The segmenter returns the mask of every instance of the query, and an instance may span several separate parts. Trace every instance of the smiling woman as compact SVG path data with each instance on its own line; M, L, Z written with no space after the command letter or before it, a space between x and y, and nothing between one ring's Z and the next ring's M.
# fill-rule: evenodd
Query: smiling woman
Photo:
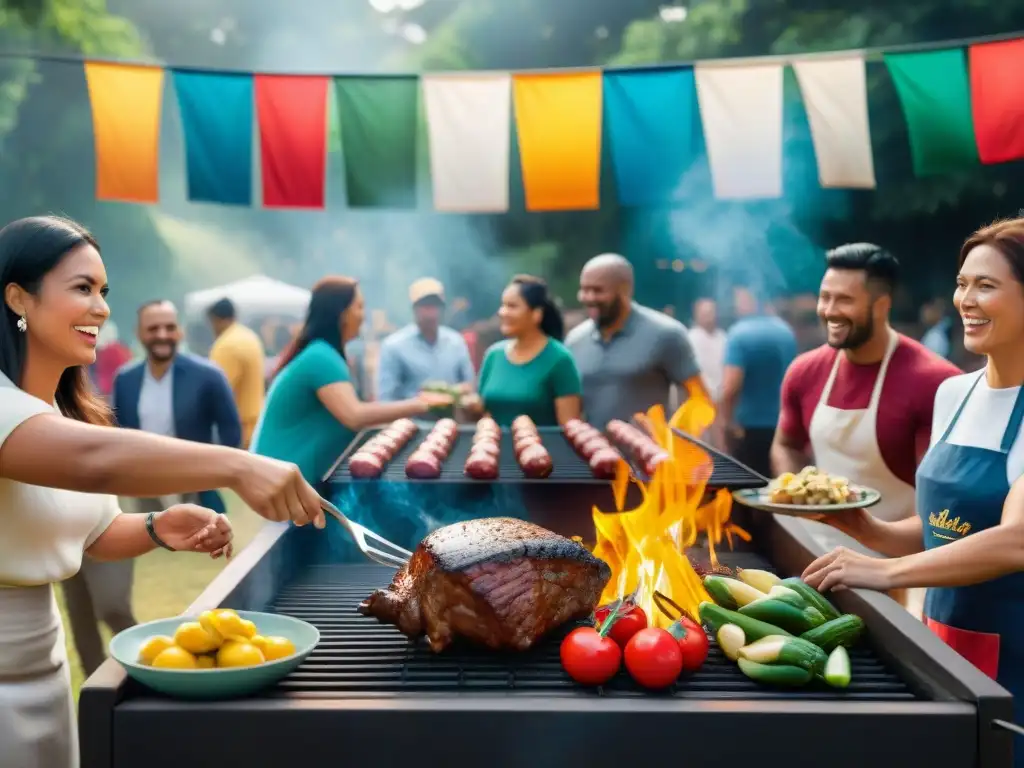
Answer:
M967 239L961 251L954 303L964 325L966 348L987 357L985 370L944 380L936 393L931 444L917 471L915 518L893 523L880 522L859 511L829 521L864 544L893 558L881 559L839 548L812 563L804 573L805 581L823 591L848 587L883 589L926 586L925 621L942 639L1011 692L1018 703L1024 696L1024 442L1024 237L1024 219L1012 219L983 228ZM1014 765L1024 768L1024 751L1018 751Z
M110 411L91 389L85 368L94 362L99 332L108 318L106 273L95 239L78 224L52 216L18 220L0 230L0 285L4 303L0 315L0 617L0 734L4 768L76 768L78 751L66 651L52 586L76 574L85 554L99 560L124 560L158 548L230 556L232 531L226 516L185 503L149 515L121 515L115 495L152 497L220 488L234 489L259 514L269 519L324 523L319 498L294 466L232 449L110 428Z

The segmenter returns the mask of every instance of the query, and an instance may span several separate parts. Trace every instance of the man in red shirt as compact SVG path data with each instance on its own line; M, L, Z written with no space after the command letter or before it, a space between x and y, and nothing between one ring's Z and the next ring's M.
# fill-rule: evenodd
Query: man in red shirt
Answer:
M893 291L898 275L898 263L893 256L875 244L860 243L841 246L827 254L827 269L820 287L817 312L827 331L827 343L796 358L788 369L782 385L780 416L772 448L772 466L775 474L798 471L810 463L827 472L880 491L882 499L870 512L889 522L915 515L914 486L917 464L929 447L935 393L940 383L962 371L916 341L895 332L889 322Z

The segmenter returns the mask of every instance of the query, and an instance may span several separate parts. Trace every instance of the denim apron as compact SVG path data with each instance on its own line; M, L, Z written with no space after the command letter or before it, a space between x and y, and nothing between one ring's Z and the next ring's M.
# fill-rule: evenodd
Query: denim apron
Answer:
M949 444L948 438L983 375L983 371L960 404L942 436L924 457L917 472L917 511L922 520L925 549L933 549L1000 524L1005 499L1011 487L1007 477L1007 455L1019 433L1024 415L1024 386L1018 394L998 450ZM924 612L926 623L941 639L1012 694L1016 703L1024 693L1024 572L1018 572L972 586L928 589ZM1024 749L1015 749L1015 767L1024 768Z

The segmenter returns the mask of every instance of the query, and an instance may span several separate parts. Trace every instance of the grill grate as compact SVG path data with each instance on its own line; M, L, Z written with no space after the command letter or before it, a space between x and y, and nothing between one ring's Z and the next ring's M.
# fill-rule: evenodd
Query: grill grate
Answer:
M310 566L280 591L271 610L311 622L321 631L322 641L305 663L279 685L278 693L309 696L351 696L375 694L481 693L565 695L594 695L571 682L562 671L559 659L559 643L568 628L538 643L531 651L521 654L496 653L475 648L452 648L439 655L430 651L425 642L411 643L393 627L356 613L356 605L374 589L386 585L394 572L384 568L360 565ZM682 678L670 692L657 695L706 699L757 699L891 701L916 699L908 687L867 648L851 650L852 680L850 687L840 692L817 684L796 691L780 691L761 686L743 676L734 663L726 659L713 640L708 660L696 674ZM652 696L634 685L624 670L601 690L605 696ZM733 562L738 566L770 568L759 556L744 552L744 562Z
M360 434L338 462L328 481L335 482L371 483L381 481L425 483L454 482L485 485L496 481L471 479L464 474L464 466L470 450L475 427L461 424L458 436L447 460L443 463L440 478L414 481L405 475L405 462L429 432L429 428L422 429L389 462L379 480L353 479L348 468L348 457L381 430L376 429L366 430ZM543 443L553 461L553 471L546 479L527 478L517 463L510 432L503 429L500 443L499 480L506 482L551 484L580 483L592 484L609 482L594 478L589 467L574 450L558 427L538 427ZM764 487L764 480L741 465L716 451L712 451L713 471L709 484L713 487L736 489ZM633 466L639 477L645 477Z

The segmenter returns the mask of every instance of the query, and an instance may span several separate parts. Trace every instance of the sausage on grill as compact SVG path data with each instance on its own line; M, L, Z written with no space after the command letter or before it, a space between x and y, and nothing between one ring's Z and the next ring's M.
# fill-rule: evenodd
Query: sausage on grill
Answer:
M527 446L516 456L525 475L532 478L541 478L549 476L553 468L553 463L549 453L542 444L537 443Z
M416 479L435 479L439 477L441 472L441 461L432 453L418 448L407 460L405 470L408 477Z
M372 453L364 451L359 451L349 459L349 469L352 476L358 478L366 479L377 478L382 474L384 465L381 459Z
M468 476L478 480L491 480L496 479L499 475L499 466L497 454L491 454L479 449L474 449L467 459L465 466L465 474Z
M617 451L610 447L598 449L589 460L589 465L594 476L600 479L613 479L620 462L621 458Z

